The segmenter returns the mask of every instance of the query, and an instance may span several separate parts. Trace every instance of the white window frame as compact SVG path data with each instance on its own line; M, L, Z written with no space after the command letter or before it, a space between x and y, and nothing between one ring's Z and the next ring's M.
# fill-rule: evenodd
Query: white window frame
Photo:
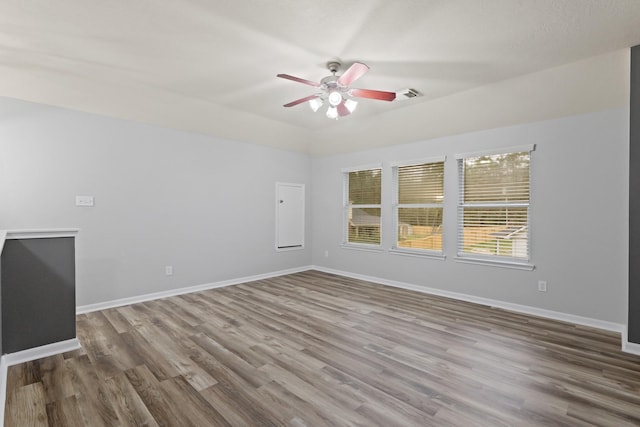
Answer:
M395 162L391 162L393 187L392 197L393 223L393 244L389 252L394 254L403 255L415 256L445 260L444 249L444 231L442 239L442 250L419 249L398 247L399 208L439 208L443 209L443 223L444 221L444 189L443 192L443 201L440 203L418 204L399 204L399 183L398 176L399 168L406 166L415 166L424 164L437 163L443 162L446 169L446 156L435 157Z
M341 169L343 177L343 224L342 233L343 235L341 247L349 249L355 249L379 252L383 250L383 223L382 200L382 196L379 204L367 204L351 205L349 199L349 173L354 172L379 169L381 176L381 193L382 191L384 173L382 163L366 165L351 167ZM379 244L353 242L349 242L349 211L354 208L376 208L380 209L380 240Z
M530 208L531 204L532 182L532 153L535 149L535 144L521 146L507 147L478 152L458 154L455 157L457 164L458 185L457 220L457 234L456 238L457 252L456 261L460 262L526 270L532 270L536 267L531 262L531 212ZM529 185L530 193L528 202L506 203L464 203L464 172L462 166L465 158L515 153L519 152L529 152ZM475 254L463 253L462 249L463 239L461 233L463 233L464 209L468 207L493 208L516 207L527 208L527 250L528 258L524 259L513 258L504 256Z

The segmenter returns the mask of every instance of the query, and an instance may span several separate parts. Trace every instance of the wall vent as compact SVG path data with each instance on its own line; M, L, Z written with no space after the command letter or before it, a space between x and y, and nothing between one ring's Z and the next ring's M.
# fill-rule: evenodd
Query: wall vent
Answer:
M396 92L396 100L401 100L410 99L421 96L423 95L415 89L409 88L405 88L407 89L403 89Z

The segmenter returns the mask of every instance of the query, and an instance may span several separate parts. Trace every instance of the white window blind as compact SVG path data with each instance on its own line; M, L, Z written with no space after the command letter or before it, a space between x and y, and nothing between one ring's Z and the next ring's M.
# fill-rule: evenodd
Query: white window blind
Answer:
M345 190L344 205L345 224L344 235L344 241L348 244L381 245L381 201L382 171L380 167L371 169L350 171L344 173L345 180L344 185Z
M394 193L393 197L394 223L396 234L394 249L421 252L434 252L442 255L442 229L444 186L444 160L393 166Z
M529 248L530 168L530 153L534 147L518 147L519 151L458 156L459 193L458 212L458 255L462 257L471 257L520 261L529 261Z

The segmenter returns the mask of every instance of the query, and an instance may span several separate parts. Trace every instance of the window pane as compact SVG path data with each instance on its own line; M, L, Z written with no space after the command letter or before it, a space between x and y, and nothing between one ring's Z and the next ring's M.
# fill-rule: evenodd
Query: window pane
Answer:
M433 250L442 251L442 208L398 208L398 247Z
M348 214L349 215L348 220L348 242L355 243L380 244L380 224L381 208L356 208L350 207Z
M366 170L351 172L349 172L349 203L354 204L381 204L381 169L372 169L370 170Z
M527 231L528 217L528 208L463 208L463 234L462 251L466 253L503 256L528 259L528 235Z
M398 200L399 204L414 204L443 203L444 162L432 163L398 167Z
M511 153L467 158L463 161L464 184L463 201L467 203L510 202L525 202L529 201L530 184L529 163L530 156L528 152Z

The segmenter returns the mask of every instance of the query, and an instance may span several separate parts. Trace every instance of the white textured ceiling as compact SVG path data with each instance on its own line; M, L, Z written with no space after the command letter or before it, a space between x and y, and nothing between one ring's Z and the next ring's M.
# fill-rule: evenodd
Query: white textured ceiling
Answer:
M358 127L393 116L395 124L402 110L498 82L640 44L640 1L634 0L286 0L3 0L0 4L0 95L210 134L238 140L313 151L308 145L339 134L341 127L355 136ZM331 58L340 57L347 65L356 60L370 65L370 71L352 86L391 91L412 87L424 94L422 98L391 102L362 100L355 113L338 121L329 120L320 112L314 114L306 105L283 109L282 104L315 92L312 87L277 78L276 73L286 73L316 81L329 74L324 65Z

